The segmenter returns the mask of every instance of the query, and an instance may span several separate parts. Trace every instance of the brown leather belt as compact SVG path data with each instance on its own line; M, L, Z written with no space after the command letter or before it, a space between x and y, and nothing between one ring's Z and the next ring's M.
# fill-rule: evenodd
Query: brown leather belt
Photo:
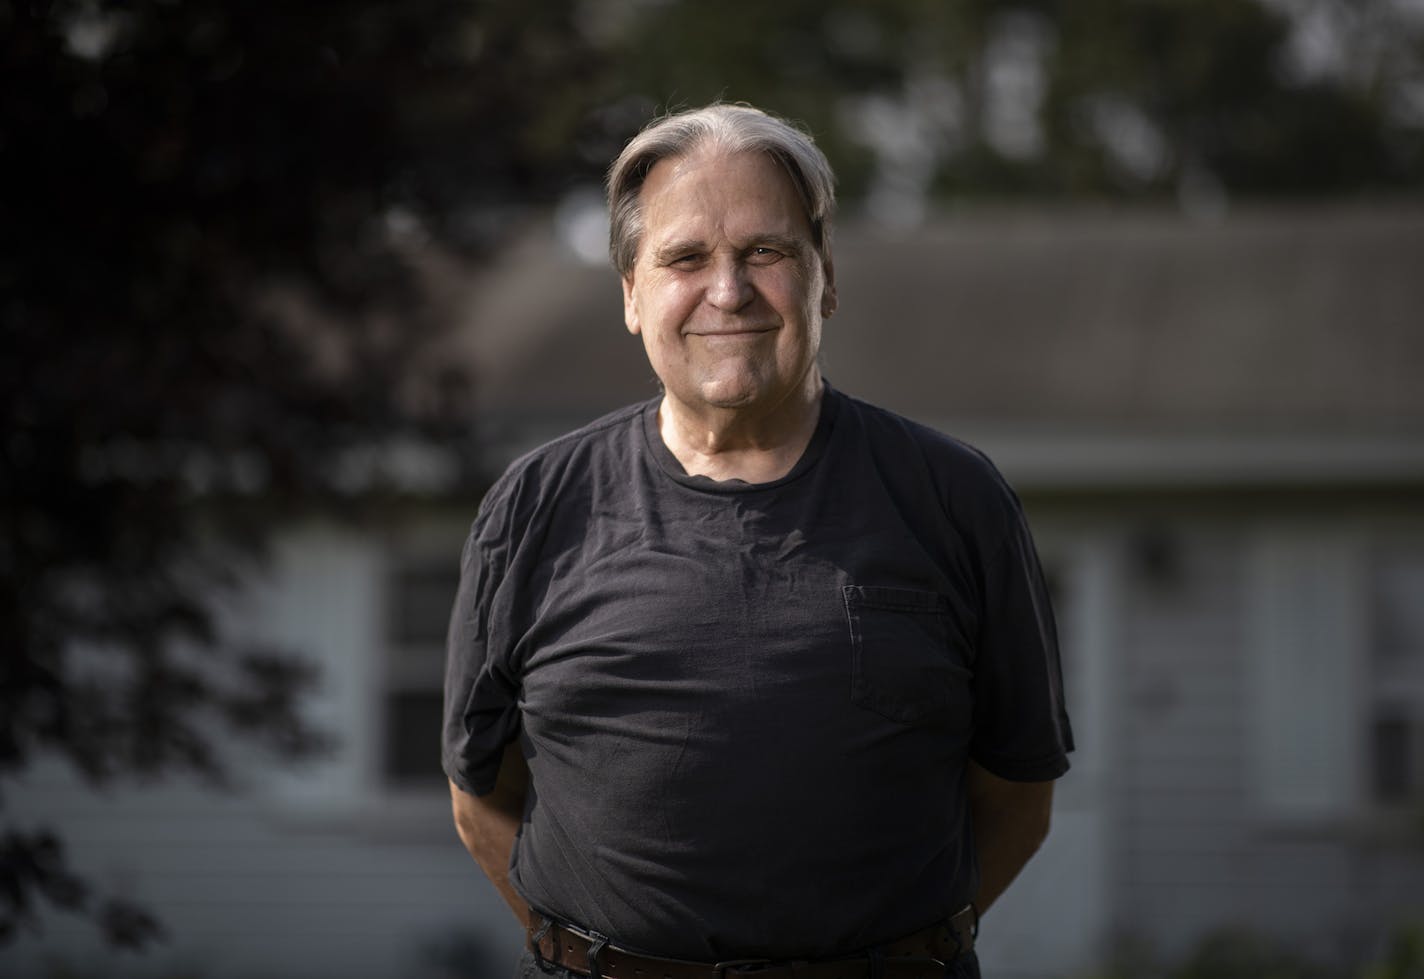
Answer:
M716 963L705 963L655 957L632 952L576 928L531 912L528 934L529 948L543 961L595 979L829 979L944 979L946 964L973 948L978 919L971 905L946 920L899 939L846 956L805 960L740 959Z

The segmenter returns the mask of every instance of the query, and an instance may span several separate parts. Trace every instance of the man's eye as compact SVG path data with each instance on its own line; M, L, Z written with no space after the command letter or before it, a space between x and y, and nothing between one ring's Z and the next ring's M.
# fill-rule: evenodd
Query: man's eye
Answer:
M749 262L753 264L764 265L771 264L779 260L784 257L783 253L775 249L765 246L756 246L750 252L748 258Z

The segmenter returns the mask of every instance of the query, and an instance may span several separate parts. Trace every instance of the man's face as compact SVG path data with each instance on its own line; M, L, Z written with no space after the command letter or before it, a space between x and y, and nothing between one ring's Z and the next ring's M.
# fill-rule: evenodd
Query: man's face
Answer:
M821 338L822 319L835 309L832 270L814 247L811 227L788 175L769 157L760 153L726 154L695 152L691 156L661 160L650 171L641 190L643 229L632 274L623 279L625 318L629 331L642 337L647 354L669 397L696 413L710 407L762 411L774 409L811 378Z

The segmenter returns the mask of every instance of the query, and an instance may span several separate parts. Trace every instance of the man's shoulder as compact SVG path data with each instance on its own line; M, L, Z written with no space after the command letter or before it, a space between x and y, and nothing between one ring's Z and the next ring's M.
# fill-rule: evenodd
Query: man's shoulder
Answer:
M551 439L525 452L510 463L505 472L505 477L523 474L542 467L562 465L587 454L621 446L639 427L641 416L651 402L644 401L617 409L575 429Z
M840 408L849 416L851 429L858 430L866 460L880 482L912 509L932 507L963 533L997 537L1021 520L1022 508L1018 496L990 458L976 446L932 426L849 395L844 395Z
M947 471L963 479L983 479L995 485L1006 485L1001 474L988 455L972 444L933 426L843 392L836 392L842 400L842 409L852 415L863 430L872 448L888 455L902 457L907 451L920 456L934 469Z
M641 415L652 402L644 401L618 409L522 453L509 463L486 495L486 506L496 501L523 495L552 481L563 481L571 471L583 471L592 476L592 468L603 464L610 458L629 453L639 433Z
M651 403L644 402L623 407L526 451L509 463L483 496L472 532L478 538L495 540L520 535L549 518L550 513L557 503L568 503L592 492L593 485L618 486L620 472L627 473L626 464L633 458L640 435L640 415Z

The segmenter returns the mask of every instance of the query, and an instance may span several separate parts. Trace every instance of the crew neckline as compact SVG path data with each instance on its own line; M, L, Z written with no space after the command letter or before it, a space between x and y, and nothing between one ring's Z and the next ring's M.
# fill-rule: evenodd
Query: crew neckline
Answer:
M756 492L777 488L795 480L814 467L823 455L838 413L840 394L823 378L823 391L816 428L800 458L787 474L772 481L753 483L739 479L717 480L707 476L689 474L662 439L657 418L661 397L651 399L641 411L641 424L644 440L650 455L665 475L684 486L704 492L727 494Z

